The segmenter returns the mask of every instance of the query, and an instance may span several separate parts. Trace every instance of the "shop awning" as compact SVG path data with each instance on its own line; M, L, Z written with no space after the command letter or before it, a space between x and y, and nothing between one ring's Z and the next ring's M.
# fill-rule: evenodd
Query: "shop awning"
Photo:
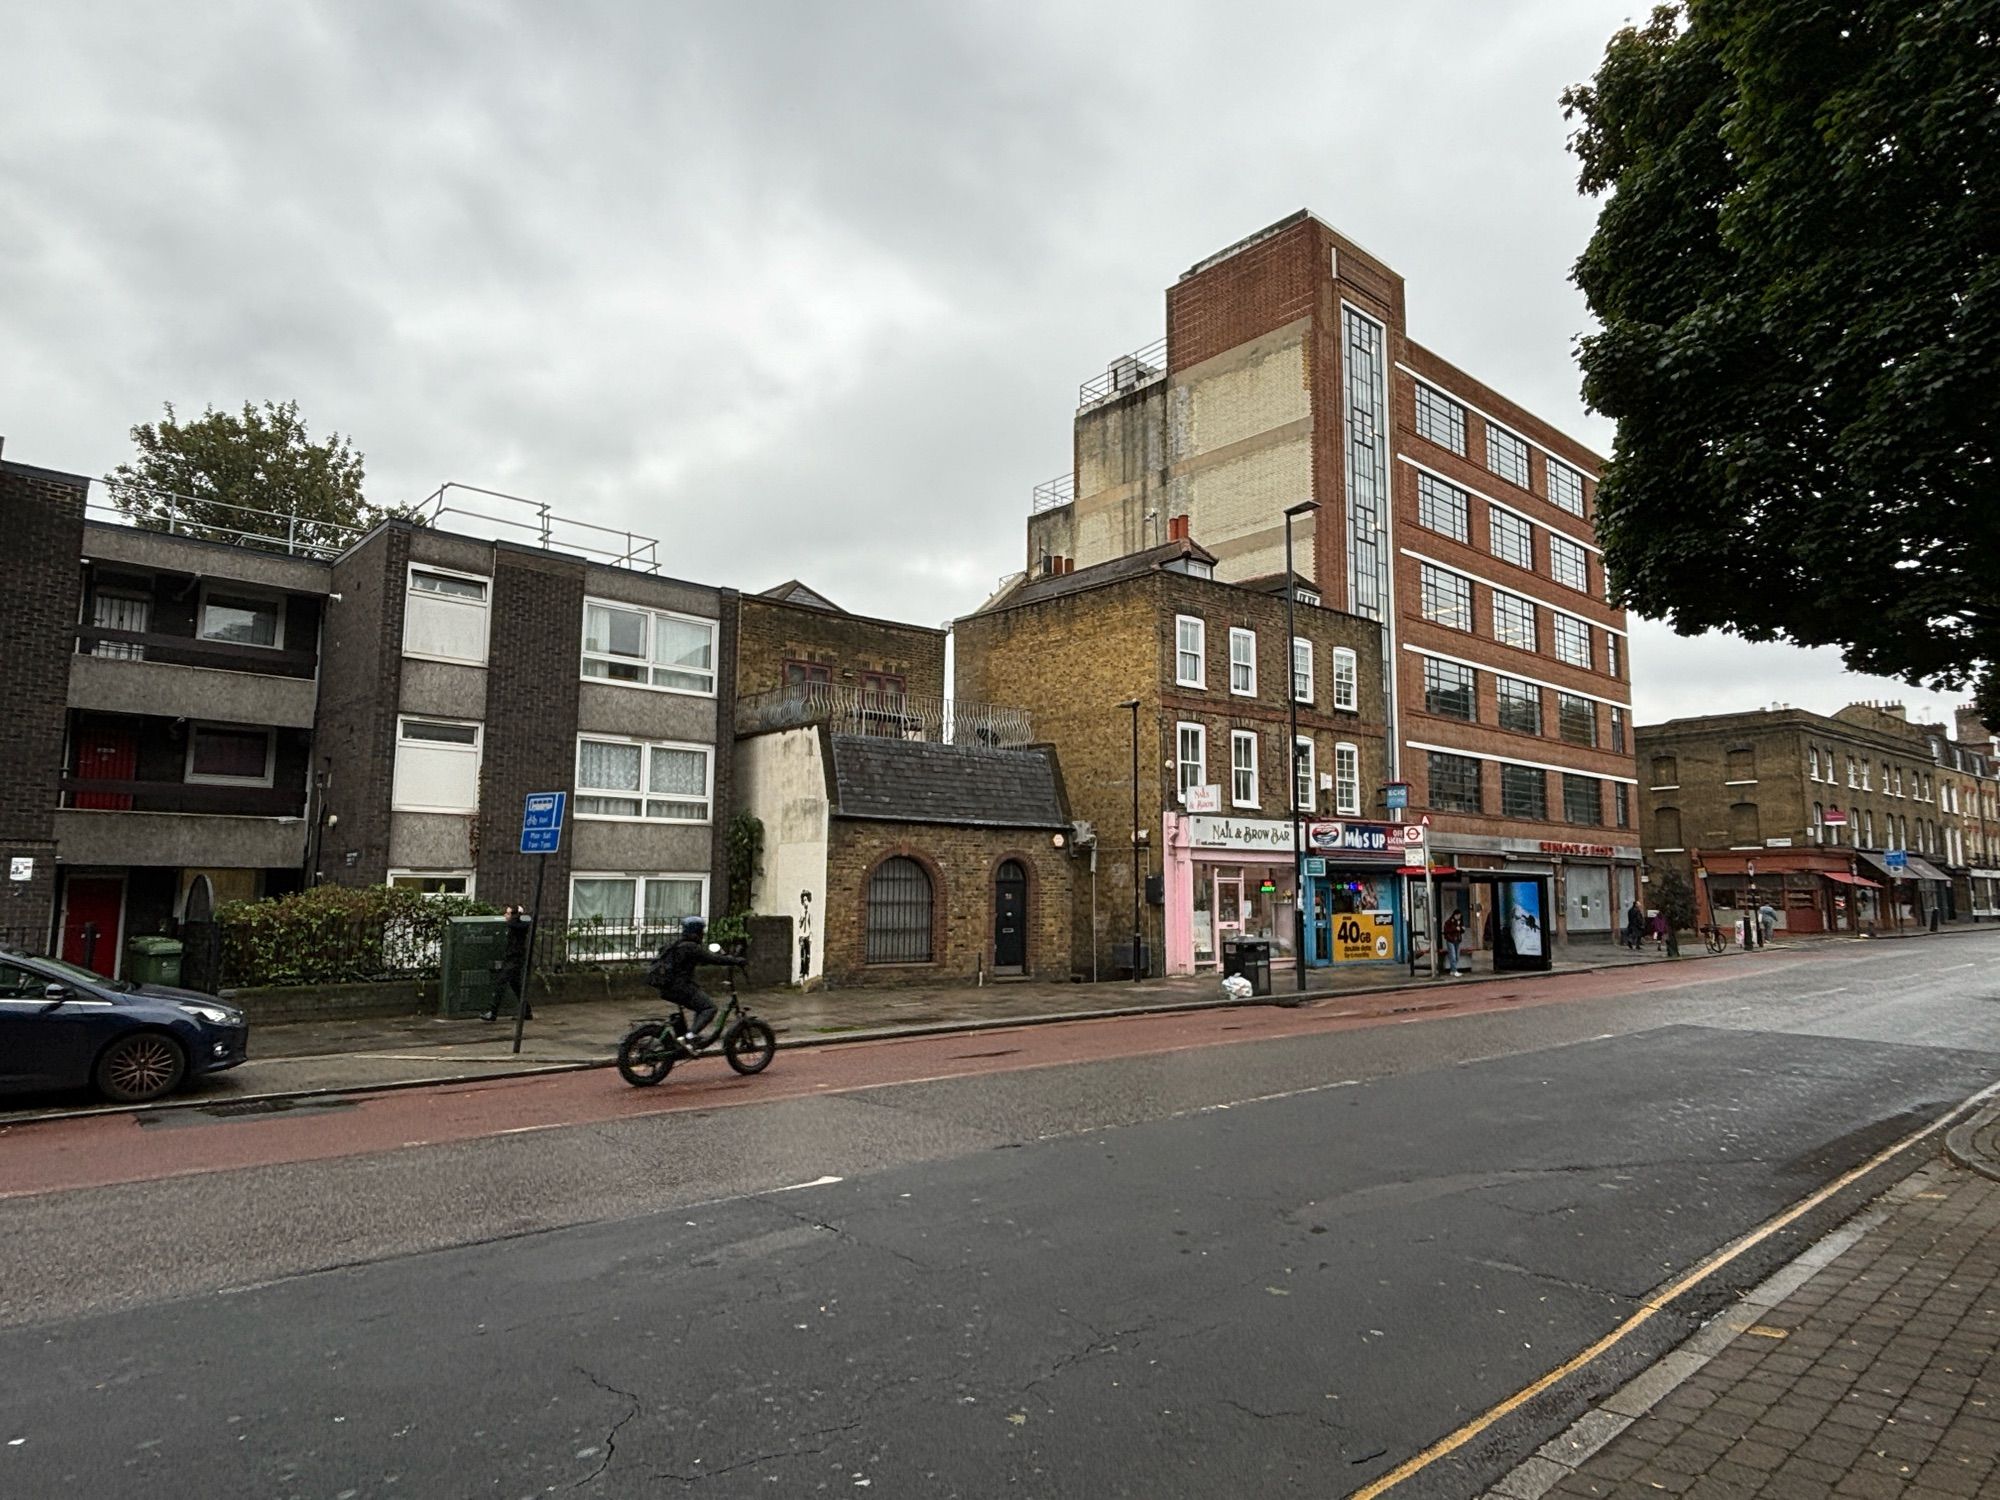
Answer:
M1437 866L1433 865L1428 873L1435 878L1455 877L1460 873L1456 868L1447 866ZM1393 872L1402 876L1421 879L1427 874L1426 870L1419 866L1404 866Z
M1909 855L1908 860L1909 873L1912 878L1926 880L1948 882L1950 877L1926 860L1916 855Z
M1881 853L1860 850L1856 852L1861 860L1865 861L1889 880L1896 881L1920 880L1948 882L1948 877L1919 856L1912 854L1906 856L1907 863L1905 869L1891 869Z
M1819 871L1821 875L1828 880L1840 884L1879 890L1879 883L1843 872Z

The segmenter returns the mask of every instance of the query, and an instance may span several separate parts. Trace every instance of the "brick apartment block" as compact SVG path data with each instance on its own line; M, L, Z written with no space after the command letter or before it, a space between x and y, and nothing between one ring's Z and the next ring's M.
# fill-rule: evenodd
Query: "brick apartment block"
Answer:
M1610 601L1591 523L1599 456L1408 337L1402 277L1318 219L1302 211L1195 265L1167 290L1165 343L1120 360L1080 391L1071 473L1037 490L1026 550L1030 577L1081 570L1187 535L1214 556L1219 579L1263 578L1283 570L1286 508L1311 499L1320 509L1298 525L1296 566L1332 608L1374 622L1387 670L1388 778L1408 782L1412 816L1429 812L1437 852L1466 874L1442 898L1468 915L1476 943L1504 879L1538 883L1558 936L1607 936L1639 886L1626 618Z
M1788 708L1684 718L1638 728L1642 831L1647 857L1655 869L1674 869L1696 881L1701 906L1726 925L1747 908L1770 904L1790 932L1883 930L1940 921L2000 917L2000 763L1991 734L1969 713L1961 714L1956 741L1945 725L1911 724L1900 705L1856 704L1829 716Z

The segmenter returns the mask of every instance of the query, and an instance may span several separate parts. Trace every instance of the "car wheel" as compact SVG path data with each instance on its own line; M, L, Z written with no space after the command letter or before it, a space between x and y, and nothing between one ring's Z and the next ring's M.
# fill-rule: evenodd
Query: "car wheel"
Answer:
M98 1092L116 1103L143 1103L162 1097L178 1087L187 1074L187 1053L175 1039L161 1032L145 1031L123 1036L108 1047L98 1060L94 1076Z

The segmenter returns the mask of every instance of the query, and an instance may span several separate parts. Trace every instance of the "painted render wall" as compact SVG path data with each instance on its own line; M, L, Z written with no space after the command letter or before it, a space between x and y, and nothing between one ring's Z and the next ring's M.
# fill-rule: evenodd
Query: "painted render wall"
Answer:
M819 936L825 920L829 826L829 803L822 737L816 727L749 736L735 743L738 808L759 818L764 828L763 869L753 891L753 910L759 914L793 919L793 951L787 971L794 980L817 978L823 974L824 945Z

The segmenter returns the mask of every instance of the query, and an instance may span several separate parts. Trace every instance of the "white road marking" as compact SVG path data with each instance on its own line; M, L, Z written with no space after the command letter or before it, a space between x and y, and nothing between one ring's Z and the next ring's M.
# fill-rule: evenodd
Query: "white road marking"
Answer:
M792 1184L768 1190L766 1191L773 1193L794 1191L841 1183L845 1178L835 1175L824 1175L810 1181Z

